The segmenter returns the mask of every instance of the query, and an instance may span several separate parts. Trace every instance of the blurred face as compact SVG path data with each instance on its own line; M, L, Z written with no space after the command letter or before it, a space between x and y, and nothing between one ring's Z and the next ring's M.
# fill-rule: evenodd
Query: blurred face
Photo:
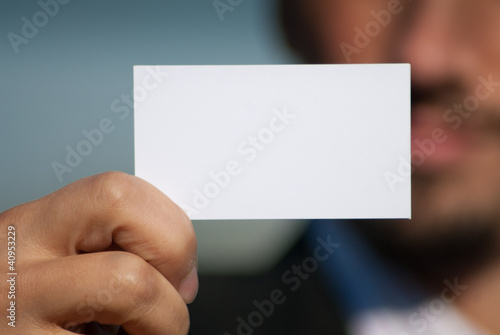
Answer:
M464 231L486 229L495 233L500 225L500 86L500 0L308 0L302 2L303 10L318 39L320 58L324 63L383 63L406 62L412 65L412 160L414 166L413 181L413 222L398 225L401 233L417 240L439 232L445 235L460 228ZM439 141L433 140L433 135L439 134Z

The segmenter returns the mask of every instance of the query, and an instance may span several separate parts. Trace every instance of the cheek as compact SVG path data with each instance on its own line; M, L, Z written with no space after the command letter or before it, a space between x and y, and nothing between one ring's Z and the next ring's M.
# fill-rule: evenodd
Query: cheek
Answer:
M461 217L490 218L497 217L500 200L500 175L498 171L500 164L500 148L490 143L491 146L475 152L467 159L465 164L461 164L441 177L431 188L419 187L418 182L413 189L413 200L414 206L413 211L416 219L424 221L436 222L436 219L452 222Z
M316 32L320 42L320 51L325 62L330 63L382 63L391 61L392 44L399 21L398 15L389 14L390 23L384 26L377 21L372 13L387 10L387 0L381 0L376 1L354 0L341 2L328 0L330 2L324 4L321 11L317 11L315 17L311 18L315 21Z
M482 55L481 59L482 68L480 73L482 73L486 76L492 76L493 80L497 86L494 87L494 91L492 94L492 98L488 100L490 104L494 104L498 107L500 104L500 41L499 37L500 35L500 23L495 31L494 30L495 35L488 38L489 42L485 42L482 49L481 53Z
M500 174L497 172L500 167L500 149L497 143L489 143L489 146L478 152L470 159L470 165L465 167L465 172L463 192L467 194L468 200L476 206L476 210L486 212L493 212L498 206L500 199Z
M470 93L473 94L479 82L477 77L480 75L485 78L492 76L492 79L495 83L491 97L484 101L485 106L490 107L498 106L500 103L500 77L500 19L500 2L489 0L484 0L480 3L489 3L489 6L484 5L479 14L473 16L474 20L465 25L463 33L464 38L458 39L463 43L458 43L459 47L456 51L457 55L468 54L471 60L469 69L465 65L462 67L470 76L469 85Z

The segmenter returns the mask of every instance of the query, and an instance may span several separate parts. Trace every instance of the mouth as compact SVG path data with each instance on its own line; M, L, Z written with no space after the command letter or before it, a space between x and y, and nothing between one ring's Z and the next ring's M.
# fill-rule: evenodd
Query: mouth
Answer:
M412 164L417 171L427 173L436 173L447 169L457 164L466 154L469 149L468 146L467 136L464 127L461 122L459 127L454 127L449 121L450 119L444 117L446 108L438 105L420 103L412 106L411 133L411 142ZM452 120L457 120L458 115Z

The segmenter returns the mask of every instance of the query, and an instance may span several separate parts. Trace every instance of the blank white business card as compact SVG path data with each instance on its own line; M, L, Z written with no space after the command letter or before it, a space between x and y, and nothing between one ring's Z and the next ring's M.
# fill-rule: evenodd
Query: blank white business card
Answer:
M375 65L158 66L134 66L135 130L135 173L160 189L187 212L191 219L299 219L322 218L407 218L411 217L410 174L396 175L402 161L410 162L410 66L406 64L381 64Z

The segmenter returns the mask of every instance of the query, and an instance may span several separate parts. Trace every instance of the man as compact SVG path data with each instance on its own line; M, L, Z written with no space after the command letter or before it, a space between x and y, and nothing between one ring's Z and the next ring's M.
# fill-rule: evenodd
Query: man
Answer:
M282 17L289 44L309 63L410 63L412 67L412 154L413 216L411 221L315 222L306 236L282 263L269 273L251 278L200 278L204 289L192 307L193 333L244 334L396 334L500 334L500 174L500 19L500 2L493 0L282 0ZM331 257L319 263L319 271L306 262L327 237L340 244ZM402 175L395 175L386 180L391 187L397 187ZM273 300L270 293L277 289L287 298ZM213 314L204 304L218 302L218 308ZM295 277L299 286L291 286Z
M416 0L407 2L354 0L284 0L284 11L291 42L309 62L332 63L361 62L410 62L412 66L414 98L413 115L414 208L412 222L314 222L305 237L273 271L253 278L205 278L199 299L192 307L192 334L398 334L499 334L500 269L497 246L498 240L500 161L498 121L500 66L498 62L500 23L500 3L495 0ZM79 323L96 321L107 324L122 324L129 334L174 334L187 332L186 302L193 300L197 285L194 264L195 241L191 226L176 206L152 187L136 178L119 174L107 174L83 180L41 200L15 208L0 216L2 231L14 226L19 249L18 270L22 276L1 286L3 298L15 290L19 315L17 332L25 334L69 334L63 329ZM10 333L13 328L2 322L0 333ZM160 253L159 245L173 246ZM387 181L397 188L397 178ZM1 245L7 245L8 237L5 233ZM0 256L7 260L7 249Z

